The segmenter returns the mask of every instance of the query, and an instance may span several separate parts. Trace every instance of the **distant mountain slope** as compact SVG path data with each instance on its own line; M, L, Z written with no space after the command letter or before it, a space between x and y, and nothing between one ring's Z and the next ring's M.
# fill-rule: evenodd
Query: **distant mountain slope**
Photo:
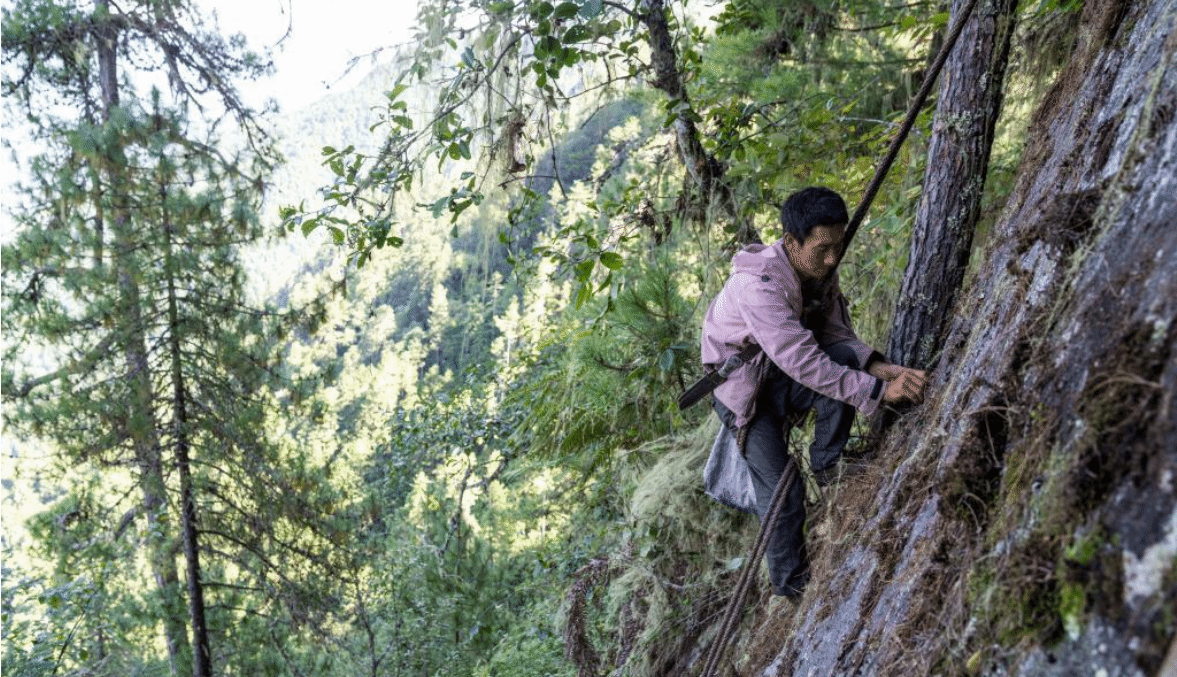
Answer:
M272 176L267 188L262 217L277 235L281 225L277 213L281 206L305 204L310 208L320 204L319 190L331 182L332 174L323 164L322 147L352 144L374 153L381 137L369 129L377 120L378 108L386 101L385 94L395 82L395 67L389 63L377 66L354 87L324 97L301 109L282 113L274 122L273 132L279 139L285 162ZM272 299L305 267L316 261L321 265L332 259L334 254L323 233L315 233L308 237L296 231L254 248L248 259L256 292L261 298Z

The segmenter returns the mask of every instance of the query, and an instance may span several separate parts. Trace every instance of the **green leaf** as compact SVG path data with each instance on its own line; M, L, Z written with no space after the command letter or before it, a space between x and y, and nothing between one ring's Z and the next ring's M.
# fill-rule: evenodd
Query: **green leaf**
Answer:
M402 83L398 82L386 95L390 100L394 100L398 98L402 93L408 89L408 86Z
M578 290L575 302L575 308L580 309L583 304L592 296L591 288L586 284L582 284Z
M611 270L618 270L622 268L623 264L623 257L615 252L602 252L599 257L602 264Z
M559 19L569 19L577 15L580 9L580 8L575 2L563 2L555 7L554 14Z
M614 273L610 272L601 283L597 288L597 293L607 288L612 284L613 280L613 274Z
M562 40L563 44L571 44L588 41L592 38L592 33L586 25L578 24L570 27L563 35Z
M577 281L586 282L590 277L595 264L595 263L592 259L588 259L576 265L575 269Z

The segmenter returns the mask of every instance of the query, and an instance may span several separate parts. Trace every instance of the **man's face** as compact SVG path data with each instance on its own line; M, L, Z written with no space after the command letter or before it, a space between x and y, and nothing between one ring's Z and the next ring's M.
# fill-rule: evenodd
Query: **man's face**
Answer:
M845 224L817 226L810 233L802 246L791 234L785 233L784 242L792 266L803 282L824 277L838 263L846 228Z

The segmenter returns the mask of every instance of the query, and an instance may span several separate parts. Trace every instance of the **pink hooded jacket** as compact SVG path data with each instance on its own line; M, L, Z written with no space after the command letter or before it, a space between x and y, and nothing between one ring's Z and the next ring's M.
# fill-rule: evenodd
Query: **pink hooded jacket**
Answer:
M714 396L735 414L737 427L744 428L754 416L757 392L768 371L770 360L795 381L818 393L850 404L865 414L873 413L879 405L886 384L868 373L840 365L832 361L821 348L844 342L858 355L859 364L866 365L875 351L860 341L853 331L845 298L839 290L836 278L830 296L818 312L817 334L801 325L803 305L800 279L789 262L781 240L769 245L752 245L733 256L733 273L712 302L704 320L702 336L702 361L709 370L714 369L748 343L756 343L763 349L747 364L733 372L714 392Z

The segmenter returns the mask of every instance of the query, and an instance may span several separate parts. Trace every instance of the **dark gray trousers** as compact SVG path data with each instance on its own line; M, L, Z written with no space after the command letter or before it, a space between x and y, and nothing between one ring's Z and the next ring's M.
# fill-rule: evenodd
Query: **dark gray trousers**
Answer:
M772 364L769 373L759 390L755 416L749 424L744 446L744 454L750 468L757 501L757 513L762 521L766 518L777 484L789 461L787 441L790 430L812 408L816 413L814 439L809 449L811 470L819 471L836 463L848 440L855 413L851 405L819 394L797 383ZM768 538L766 557L774 593L795 595L804 587L808 577L808 558L804 540L805 506L805 488L800 478L792 484L774 531ZM853 351L840 343L822 348L834 362L857 369L859 360ZM734 431L734 414L714 398L713 406L724 424Z

